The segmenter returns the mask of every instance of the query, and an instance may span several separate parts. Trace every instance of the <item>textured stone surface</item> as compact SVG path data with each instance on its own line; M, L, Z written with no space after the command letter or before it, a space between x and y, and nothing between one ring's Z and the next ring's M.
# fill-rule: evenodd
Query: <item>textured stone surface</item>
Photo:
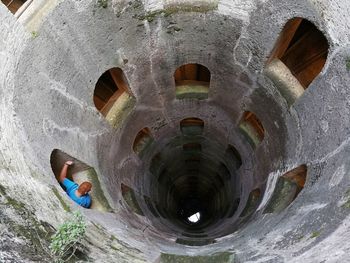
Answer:
M349 2L336 0L320 0L180 1L109 1L106 8L99 6L96 1L64 1L48 1L44 11L31 20L31 12L23 13L19 21L9 13L4 5L0 4L0 184L5 191L0 197L0 261L26 262L50 260L39 243L46 247L46 236L68 218L69 210L81 210L88 225L87 239L88 257L93 262L156 262L162 253L199 257L227 251L234 251L236 262L316 262L347 262L350 236L349 220L350 158L349 122L350 107L349 70L346 65L350 55ZM199 117L206 123L202 136L226 147L213 146L211 157L223 155L227 145L234 145L241 155L242 165L238 171L239 185L232 186L240 196L239 206L233 217L212 228L209 234L216 238L214 244L190 247L175 243L179 230L168 225L166 219L151 214L143 197L138 200L145 217L131 213L122 201L121 183L128 185L143 196L150 196L151 191L149 167L154 155L146 156L141 160L133 151L132 147L136 134L145 127L150 128L156 144L149 151L158 152L173 138L181 136L180 121L189 117ZM310 20L324 33L330 43L328 59L322 72L290 108L276 85L263 74L266 61L284 24L291 18L297 16ZM109 213L79 208L62 191L51 169L49 156L54 149L59 149L95 168L103 193L114 211ZM269 177L281 174L302 163L308 164L308 173L305 188L288 207L279 213L263 214L264 206L250 217L248 222L241 222L239 217L246 206L251 190L261 186L262 193L272 193L276 184L267 184ZM119 67L124 71L136 103L127 109L131 111L115 129L95 108L92 98L96 81L105 71L113 67ZM200 63L211 71L211 80L207 99L177 99L173 74L178 67L187 63ZM239 130L239 122L244 111L252 111L258 115L266 132L263 140L254 150ZM38 239L33 233L40 230ZM19 235L16 229L25 229Z

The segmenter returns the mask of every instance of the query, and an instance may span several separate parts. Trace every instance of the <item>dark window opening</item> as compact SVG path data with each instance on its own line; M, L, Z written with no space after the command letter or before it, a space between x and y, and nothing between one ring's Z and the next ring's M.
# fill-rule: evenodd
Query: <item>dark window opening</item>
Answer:
M314 24L307 20L302 18L295 18L288 21L281 33L273 50L268 63L275 59L278 59L283 62L303 87L305 90L321 71L325 64L328 54L329 45L325 36Z
M218 169L218 172L221 178L223 178L225 180L230 180L231 178L231 174L226 165L222 163L221 163Z
M306 179L307 171L307 165L302 165L284 174L283 176L279 177L276 183L274 191L265 209L264 213L280 212L290 205L297 197L304 187Z
M174 76L176 88L176 97L179 99L187 98L206 99L208 98L208 94L211 76L210 72L206 67L199 64L185 64L187 65L180 66L175 72Z
M118 104L122 111L124 108L128 108L128 105L133 103L133 98L130 94L128 84L125 76L123 72L120 68L113 68L106 71L99 79L96 84L93 100L96 107L103 116L107 117L110 111L114 108L114 111L118 111Z
M146 149L153 141L153 137L149 128L146 127L139 131L135 138L133 145L133 151L137 154L141 156Z
M158 179L158 183L164 185L166 185L169 181L170 179L168 175L168 171L167 169L163 169L159 174Z
M252 146L256 146L263 140L265 131L261 122L254 113L250 112L246 112L245 111L239 125L240 129L247 137L252 145Z
M149 210L155 217L159 217L159 215L155 208L154 202L148 197L146 196L144 196L144 199L147 206Z
M183 119L180 123L180 127L181 131L184 135L201 135L203 131L204 127L204 121L198 118L185 118L187 119Z
M1 0L4 5L9 9L11 13L15 14L16 12L27 0Z
M252 214L257 207L258 206L261 194L261 193L260 189L254 189L249 195L248 200L245 207L240 216L240 217L244 217Z
M226 155L229 162L233 162L234 164L234 166L237 170L242 164L242 160L240 154L236 148L234 146L230 145L229 145L226 151Z
M164 163L162 161L161 155L162 154L158 153L152 158L150 166L150 171L152 174L152 175L157 177L159 174L164 168Z
M138 203L136 195L137 193L130 187L122 183L121 186L121 190L124 201L126 202L131 211L139 215L144 216L143 212Z
M304 187L306 180L307 171L307 167L306 165L302 165L290 171L283 175L283 177L291 181L296 184L298 189L297 190L296 196L295 195L294 200L296 197L300 192Z
M230 212L228 216L230 218L234 215L238 208L240 203L240 198L236 198L233 202L233 204L230 210Z
M202 150L201 145L197 143L188 143L183 145L183 150L186 151L193 152L191 151L200 152Z

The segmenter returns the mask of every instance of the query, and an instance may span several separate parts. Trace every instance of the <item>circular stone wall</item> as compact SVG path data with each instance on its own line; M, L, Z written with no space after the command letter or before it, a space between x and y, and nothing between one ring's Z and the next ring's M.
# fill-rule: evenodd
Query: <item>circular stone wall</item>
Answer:
M56 5L31 34L29 23L23 26L2 8L3 19L12 30L6 29L14 48L1 44L6 63L1 73L3 100L1 108L4 117L1 123L3 138L2 152L4 168L0 183L3 199L18 197L38 221L56 227L67 218L67 210L80 210L88 224L87 236L89 252L85 255L94 261L112 262L117 258L122 262L177 262L181 260L201 260L201 256L212 262L311 262L316 257L321 262L342 262L349 246L345 240L350 231L346 224L349 212L348 145L348 95L348 31L346 10L350 8L349 4L329 0L327 5L313 1L249 1L245 4L228 1L107 1L106 7L101 1L63 1ZM67 197L55 177L64 158L74 159L80 176L72 175L75 179L88 178L93 184L93 208L81 209ZM96 108L96 90L104 73L116 68L122 72L126 89L116 97L109 111ZM177 69L188 64L205 66L211 75L205 82L200 77L177 79ZM319 56L325 59L309 85L303 87L299 75L308 76L315 71ZM35 260L21 248L18 255L8 250L6 257ZM297 76L290 60L311 66ZM324 38L327 44L326 54L315 44L309 44L317 37ZM275 51L280 49L281 38L290 43L283 55L274 57ZM312 57L305 57L301 49L309 45L316 54ZM300 25L284 26L293 18L304 19ZM283 36L287 30L293 31L288 41ZM94 171L87 173L78 167L88 167ZM191 222L190 217L197 214L197 222ZM321 252L319 247L328 247L328 251ZM310 38L301 45L294 44ZM116 80L118 91L122 89ZM15 212L13 218L21 218Z

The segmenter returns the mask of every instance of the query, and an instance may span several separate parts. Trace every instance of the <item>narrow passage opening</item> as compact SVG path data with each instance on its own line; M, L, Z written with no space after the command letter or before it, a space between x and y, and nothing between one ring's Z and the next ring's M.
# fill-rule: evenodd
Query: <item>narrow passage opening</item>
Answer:
M241 130L251 144L251 145L255 147L262 142L263 139L265 134L265 131L261 122L255 114L249 111L245 111L243 115L239 125L240 130Z
M9 9L11 13L15 14L16 12L27 0L1 0L4 5Z
M180 66L175 72L174 77L176 89L176 98L179 99L189 98L200 99L207 99L209 90L210 82L211 75L209 70L205 66L198 64L188 64Z

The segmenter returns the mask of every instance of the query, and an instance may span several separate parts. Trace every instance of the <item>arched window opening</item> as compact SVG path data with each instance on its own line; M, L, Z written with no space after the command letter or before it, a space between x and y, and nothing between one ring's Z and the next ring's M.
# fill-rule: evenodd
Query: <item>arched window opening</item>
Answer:
M139 215L144 216L144 215L138 203L136 196L137 193L130 187L122 183L121 186L121 190L124 201L126 202L131 211Z
M328 54L329 45L327 39L324 35L314 24L307 20L302 18L294 18L287 22L278 39L268 62L266 73L275 83L290 105L299 97L303 94L304 91L319 74L322 70L325 64Z
M164 169L165 165L162 160L161 155L162 154L158 153L154 156L153 157L151 161L150 168L151 169L149 169L153 176L158 177L159 173Z
M240 122L239 127L248 140L250 144L254 147L255 147L259 144L260 144L264 137L264 133L265 133L263 126L261 122L254 113L247 111L248 112L244 112L243 116Z
M291 204L297 197L304 187L306 181L307 171L307 165L302 165L284 174L283 176L279 177L276 183L274 191L265 209L264 213L268 213L279 212L283 210Z
M122 121L125 116L131 111L135 104L135 98L131 95L126 78L123 72L120 68L113 68L104 72L97 82L95 88L93 100L95 105L98 110L107 120L112 126L115 126Z
M240 216L240 217L244 217L252 214L257 207L258 206L261 195L261 193L260 189L254 189L249 195L248 200L245 207Z
M233 204L230 210L228 217L230 218L234 215L238 208L240 203L240 198L236 198L233 202Z
M180 123L180 128L183 135L190 135L188 136L195 135L200 135L203 133L204 125L204 121L198 118L185 118L187 119L183 119Z
M9 9L11 13L15 14L17 11L27 0L1 0L4 5Z
M226 180L230 180L231 178L231 174L228 168L227 167L224 163L220 163L219 167L218 168L218 173L222 179Z
M207 99L209 90L211 74L209 70L205 66L198 64L187 64L179 67L175 72L174 76L176 88L176 98L179 99L189 98L200 99Z
M236 148L234 146L230 145L229 145L227 149L225 154L226 156L227 161L230 162L234 163L234 167L237 169L239 169L242 164L242 160L240 154Z
M149 196L144 196L144 200L149 210L155 217L159 217L160 216L156 210L156 209L155 206L156 208L155 202L152 201L151 198L147 197Z
M149 128L146 127L139 131L135 138L133 145L133 151L141 157L147 148L151 145L153 141L153 137Z
M90 209L95 209L103 212L112 210L104 194L99 181L98 176L94 168L79 160L67 154L60 150L56 149L51 153L50 161L52 170L57 180L60 184L63 190L67 191L64 186L60 181L60 174L63 168L64 164L68 161L73 161L73 164L68 167L67 174L66 178L75 183L80 185L84 182L90 182L92 185L91 191L89 193L92 201Z

